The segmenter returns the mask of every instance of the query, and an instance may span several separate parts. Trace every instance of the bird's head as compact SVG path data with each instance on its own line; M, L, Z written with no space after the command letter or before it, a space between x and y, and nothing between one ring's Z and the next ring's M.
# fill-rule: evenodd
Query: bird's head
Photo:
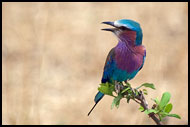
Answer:
M101 29L105 31L110 31L114 33L118 38L118 39L123 41L127 41L129 40L134 42L136 46L137 45L141 45L142 43L142 38L143 36L141 28L139 23L136 22L132 20L126 19L120 19L122 20L118 20L113 22L107 21L109 22L101 22L104 24L110 25L114 27L115 28L109 28Z

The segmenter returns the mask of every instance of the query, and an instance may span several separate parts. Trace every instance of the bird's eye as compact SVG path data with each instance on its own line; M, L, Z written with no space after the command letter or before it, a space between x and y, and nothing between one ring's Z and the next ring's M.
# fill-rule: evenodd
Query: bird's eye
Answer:
M122 30L124 31L125 30L130 30L130 29L123 26L122 26L118 28Z

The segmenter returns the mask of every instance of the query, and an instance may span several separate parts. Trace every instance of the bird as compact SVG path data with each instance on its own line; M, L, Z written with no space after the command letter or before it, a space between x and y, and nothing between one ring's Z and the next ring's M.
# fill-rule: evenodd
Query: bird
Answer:
M133 20L129 19L119 19L121 20L101 22L104 24L112 26L114 28L108 28L100 29L104 31L109 31L113 33L117 37L118 41L117 45L110 50L107 57L105 62L104 69L101 81L101 83L107 83L105 82L111 83L115 83L115 85L120 82L126 82L134 78L138 72L142 69L146 56L146 51L145 46L142 45L143 33L141 27L139 23ZM99 90L94 99L95 104L94 105L88 114L88 117L92 111L98 103L104 96L105 95L101 92Z

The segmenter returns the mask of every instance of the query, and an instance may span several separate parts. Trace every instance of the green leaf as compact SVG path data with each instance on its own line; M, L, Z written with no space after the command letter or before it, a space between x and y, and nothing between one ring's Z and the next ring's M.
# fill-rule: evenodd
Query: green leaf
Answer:
M164 92L166 93L163 93L161 100L158 107L159 107L160 110L163 110L166 105L167 105L170 100L171 95L170 94L169 92Z
M146 89L143 89L143 93L146 95L148 95L148 93Z
M139 109L141 112L144 111L144 108L140 105Z
M135 89L138 89L142 87L142 86L154 89L156 89L154 85L155 84L149 83L145 83L140 86Z
M181 119L181 117L179 115L175 114L168 114L167 116L171 117L175 117L176 118Z
M162 121L162 117L159 113L158 115L161 122Z
M150 110L145 110L145 114L156 113L154 114L158 113L158 111L154 109L148 109Z
M135 92L135 96L138 96L139 94L137 90L135 89L134 88Z
M168 113L172 110L172 106L173 107L171 103L170 103L168 104L167 104L164 110L164 111Z
M130 96L127 96L126 99L127 99L127 103L129 103L130 99L131 99Z
M99 91L105 94L113 96L111 89L110 91L109 88L105 86L102 86L98 88Z
M161 112L159 113L163 119L165 117L169 114L167 112Z
M113 96L113 93L112 93L115 89L114 90L114 85L110 83L106 82L107 83L101 83L99 88L98 86L98 90L103 93L107 95Z
M158 105L160 103L158 99L159 98L154 98L156 99L151 99Z
M126 85L129 87L131 87L130 83L126 82Z
M160 121L162 121L164 117L168 116L170 114L166 112L158 112L157 114L159 117Z
M121 93L124 93L130 89L129 87L124 89L123 89Z
M113 100L111 107L111 109L113 109L115 105L115 101ZM114 97L114 99L115 99L115 98Z
M119 107L120 101L122 98L121 94L120 96L119 94L118 96L114 98L113 102L112 103L111 108L112 110L115 105L118 109Z

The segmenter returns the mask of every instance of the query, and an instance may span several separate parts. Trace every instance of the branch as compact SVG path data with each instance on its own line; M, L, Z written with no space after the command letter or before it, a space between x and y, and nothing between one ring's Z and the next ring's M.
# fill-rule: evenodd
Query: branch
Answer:
M135 96L135 98L140 101L140 105L144 108L144 111L149 109L148 106L148 105L147 101L146 101L144 96L141 90L138 95ZM155 115L154 113L147 114L150 115L148 116L152 118L157 125L162 125L160 121ZM134 90L133 93L135 95Z
M174 117L180 119L182 118L177 114L170 114L171 111L173 106L171 105L173 104L169 103L171 95L169 92L164 92L162 95L162 97L160 101L158 98L152 99L155 103L149 110L148 105L148 104L144 96L144 94L147 95L147 90L145 89L141 90L137 90L142 87L147 87L153 89L155 89L154 84L150 83L145 83L134 89L131 86L128 82L115 82L114 84L112 83L107 82L105 83L101 83L99 88L98 86L98 89L99 91L107 95L114 97L111 107L112 109L115 105L118 109L120 102L120 101L122 98L126 98L128 104L131 99L133 100L141 106L139 109L141 111L146 113L144 114L148 114L149 117L158 125L162 125L161 121L162 121L163 118L167 116L170 117ZM114 92L118 95L117 96L113 95L113 91ZM159 115L159 119L157 118Z
M144 112L145 110L149 110L147 101L145 99L144 95L141 90L139 91L138 92L136 88L135 91L132 87L131 89L131 86L126 86L130 88L132 92L133 98L130 98L139 104L144 108L144 111L141 112ZM162 124L158 118L156 117L154 113L147 114L150 115L148 116L152 118L157 125L162 125ZM121 85L120 89L121 87L121 92L124 87L124 85L123 84L119 84ZM128 92L125 92L124 95L128 95Z

